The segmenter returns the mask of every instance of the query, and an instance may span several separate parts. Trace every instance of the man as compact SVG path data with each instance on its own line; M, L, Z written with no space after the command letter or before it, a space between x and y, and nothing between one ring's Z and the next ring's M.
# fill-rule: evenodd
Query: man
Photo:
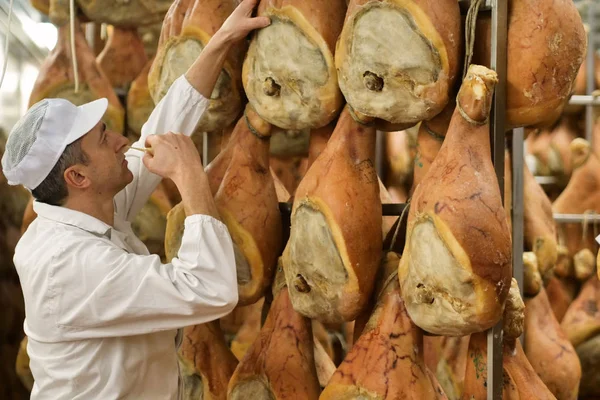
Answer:
M37 216L17 245L14 260L24 294L26 313L24 328L29 340L27 349L35 382L31 399L175 399L180 391L176 350L180 328L213 320L228 314L238 302L233 244L226 228L217 218L217 212L198 153L189 138L207 107L209 98L229 49L251 31L269 24L268 17L251 18L257 0L244 0L214 36L184 76L178 78L144 125L138 147L150 146L153 154L128 150L128 141L119 134L107 130L101 119L107 107L107 99L102 99L77 107L63 99L47 99L33 106L15 127L8 139L2 165L9 183L23 185L32 191ZM178 257L163 265L157 255L152 255L133 233L130 224L162 178L171 178L180 192L186 213L185 229ZM158 135L170 131L183 133Z

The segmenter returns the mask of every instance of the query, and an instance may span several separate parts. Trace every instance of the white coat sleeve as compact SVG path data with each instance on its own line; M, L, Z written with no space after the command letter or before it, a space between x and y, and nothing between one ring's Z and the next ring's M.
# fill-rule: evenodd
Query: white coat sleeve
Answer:
M156 106L146 123L142 127L140 139L132 145L136 147L145 147L145 142L147 137L154 134L164 134L170 131L191 136L209 104L209 100L197 91L188 81L186 77L183 75L174 81L167 93ZM121 219L132 222L162 179L160 177L148 171L142 161L144 154L136 150L129 150L126 154L129 168L134 176L133 181L114 197L115 212Z
M236 271L232 241L225 225L212 217L204 215L193 215L186 218L184 234L178 256L169 263L164 265L156 255L133 255L107 242L99 241L90 246L88 242L80 241L81 245L69 246L54 257L54 267L80 265L84 268L73 268L67 273L55 274L61 278L52 284L51 293L62 293L56 321L61 340L74 340L107 337L128 336L175 329L215 320L231 312L238 300ZM80 293L64 293L63 288L72 287L73 280L83 283Z

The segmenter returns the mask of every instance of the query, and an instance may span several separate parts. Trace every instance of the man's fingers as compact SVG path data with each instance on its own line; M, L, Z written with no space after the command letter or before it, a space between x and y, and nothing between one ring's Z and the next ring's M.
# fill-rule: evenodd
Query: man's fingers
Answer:
M263 17L257 17L250 19L249 23L249 27L253 29L258 29L263 28L269 26L271 22L270 18L262 16Z
M155 144L159 137L159 135L150 135L146 138L145 145L147 147L152 147L153 144Z
M258 1L259 0L245 0L237 7L239 7L250 15L255 6L257 5Z

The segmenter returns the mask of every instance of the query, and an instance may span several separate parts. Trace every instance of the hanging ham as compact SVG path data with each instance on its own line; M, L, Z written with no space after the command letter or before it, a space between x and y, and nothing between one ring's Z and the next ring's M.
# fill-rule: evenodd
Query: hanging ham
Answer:
M553 215L552 204L542 188L537 182L523 160L524 179L523 177L523 223L525 246L525 251L532 251L536 256L539 273L546 282L552 276L553 270L558 258L556 235L556 227Z
M97 58L97 61L114 88L128 88L131 83L141 72L148 60L145 51L143 43L135 28L127 28L109 27L109 34L108 39L104 48Z
M545 385L531 365L524 352L519 339L524 329L524 311L525 307L519 293L519 289L513 277L504 315L503 354L502 362L503 374L502 382L503 400L555 400L556 398ZM487 335L484 331L471 335L463 394L461 400L487 400Z
M139 74L131 84L127 97L127 127L128 135L134 140L130 140L133 144L140 136L142 127L146 122L154 109L155 105L150 95L148 88L148 72L153 60L149 60Z
M110 82L96 61L94 54L88 45L77 20L75 26L75 52L78 66L79 88L75 93L75 77L72 61L70 41L70 28L68 24L59 27L57 43L55 47L44 61L40 68L39 74L32 90L29 101L29 107L45 98L65 98L77 106L101 98L107 98L109 105L103 119L108 128L116 132L122 133L124 126L124 110L112 87Z
M88 19L99 24L103 23L115 26L130 28L158 23L163 19L171 4L172 0L75 0L76 7L80 8ZM49 5L46 12L45 0L33 0L32 3L38 7L41 11L49 14L51 22L58 26L65 24L69 21L69 1L65 0L48 0Z
M600 211L600 169L600 161L597 156L592 150L588 142L580 137L571 142L570 148L573 167L573 174L566 188L553 204L553 212L568 214L595 214ZM595 255L598 250L598 246L594 239L600 232L597 223L584 220L583 224L579 223L567 223L558 225L558 233L559 243L564 243L568 249L570 255L573 259L575 275L581 280L585 280L593 273L595 264Z
M525 299L525 332L524 341L525 353L533 368L551 392L555 395L558 400L577 400L579 385L581 377L581 365L574 348L561 328L553 313L545 291L543 287L537 296Z
M341 30L346 9L345 0L305 0L301 1L281 0L262 0L259 5L257 15L270 17L271 25L258 31L252 40L243 67L243 85L249 101L261 117L280 128L289 129L319 128L331 122L337 115L343 104L343 97L338 87L337 74L334 63L334 54L336 41Z
M576 290L578 286L572 278L568 280L556 277L552 277L545 289L553 311L557 321L561 322L569 307L576 296Z
M237 5L237 0L175 0L172 5L164 20L156 56L149 73L148 81L150 93L157 104L167 92L174 80L184 74L197 58L210 39L221 26ZM209 107L203 115L197 127L197 132L218 132L233 123L242 110L241 75L242 60L244 55L244 45L242 41L229 51L222 70L211 95Z
M277 278L273 286L274 298L268 315L259 335L240 362L229 383L227 395L228 400L264 399L277 400L298 399L315 400L319 398L320 388L315 363L313 338L310 320L296 312L292 306L288 292L283 276Z
M291 300L296 310L305 316L327 322L352 321L363 310L371 293L382 250L382 220L378 178L374 167L375 137L375 128L364 126L355 121L346 107L326 147L312 165L297 189L291 216L291 234L283 256L284 269Z
M582 373L579 395L583 397L588 396L592 398L600 396L600 284L600 280L595 274L583 286L580 293L570 306L561 323L561 327L567 335L570 341L575 348L581 363Z
M226 400L227 386L231 377L237 366L238 361L229 349L219 326L219 320L203 324L184 328L184 336L179 355L179 362L183 384L183 400L194 400L199 398L205 400Z
M282 249L282 224L274 182L269 169L269 147L270 125L264 121L248 106L243 117L239 121L226 148L222 152L224 158L231 158L215 196L215 201L221 217L228 229L236 246L236 258L239 299L239 305L252 304L261 297L272 281L278 257ZM213 180L211 169L208 169L209 181Z
M464 383L470 336L454 337L448 337L442 336L442 353L435 369L436 376L440 384L450 400L460 399L463 392Z
M539 272L538 261L535 253L531 252L523 252L524 289L524 293L528 296L536 296L540 291L543 285L541 276Z
M378 128L389 131L401 130L433 117L439 113L449 101L450 92L459 73L462 44L461 19L458 3L453 0L381 0L350 0L345 22L336 50L336 64L340 88L358 118L365 123L377 119Z
M414 169L411 193L413 193L428 171L440 149L447 133L450 122L456 106L455 100L451 100L441 113L429 121L423 121L420 125L417 138L417 150L414 162Z
M321 400L336 399L403 399L407 398L422 399L447 399L434 375L425 365L423 355L423 333L409 318L405 308L395 270L399 256L392 256L383 276L382 286L377 298L376 306L362 333L327 385L320 398Z
M228 383L237 365L237 360L225 341L223 333L218 320L197 325L185 327L183 331L183 339L178 354L179 363L183 385L183 399L188 400L202 399L207 400L225 400ZM166 238L177 238L177 240L165 240L165 248L168 263L177 256L181 243L182 232L176 232L183 229L186 216L183 210L170 213L166 230Z
M269 139L271 126L255 114L249 105L243 117L238 121L225 149L207 166L206 171L210 188L214 196L221 219L227 226L234 243L237 272L239 300L238 304L242 306L254 303L262 296L272 281L276 263L282 247L282 225L275 186L269 165ZM168 218L179 218L180 222L171 235L167 235L166 241L181 241L183 222L181 216L184 212L181 202L171 212Z
M406 192L412 183L414 158L416 143L416 132L407 130L392 132L383 132L385 141L384 166L383 175L385 179L385 186L397 191Z
M505 211L502 204L498 182L491 160L488 119L494 87L497 80L495 72L481 66L471 65L457 97L457 105L444 142L432 165L413 195L408 221L406 246L399 268L399 277L408 313L417 325L431 333L454 336L462 336L490 328L501 318L503 306L510 286L511 268L511 241Z
M506 95L506 130L526 126L546 126L555 122L561 114L571 94L576 76L585 56L586 46L586 36L580 14L572 0L509 0L508 5L507 72ZM473 63L489 65L491 50L491 16L478 16L476 35L475 46Z

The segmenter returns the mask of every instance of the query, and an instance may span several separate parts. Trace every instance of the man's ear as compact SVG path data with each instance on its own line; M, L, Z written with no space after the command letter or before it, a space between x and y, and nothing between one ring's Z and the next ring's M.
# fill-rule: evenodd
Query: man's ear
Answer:
M88 188L92 183L87 175L87 172L84 166L80 164L76 164L67 168L64 173L64 178L68 186L78 189L84 189Z

